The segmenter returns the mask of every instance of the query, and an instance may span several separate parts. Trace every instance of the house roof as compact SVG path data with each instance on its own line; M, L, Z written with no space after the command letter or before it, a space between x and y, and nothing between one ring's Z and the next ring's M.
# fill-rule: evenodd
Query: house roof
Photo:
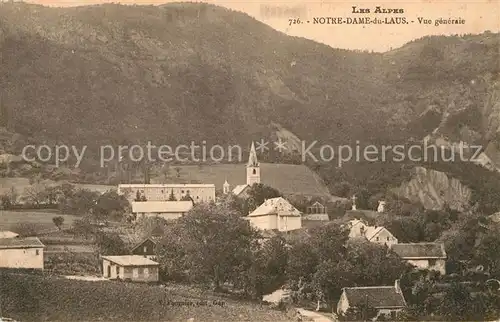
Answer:
M14 232L8 231L0 231L0 239L5 238L14 238L19 236L20 235Z
M232 191L233 194L237 196L241 194L247 187L250 187L246 184L242 184L244 185L239 185L235 186L233 190Z
M144 201L142 202L132 202L132 213L171 213L188 212L193 206L193 201Z
M399 256L404 259L428 259L426 258L435 259L444 259L447 257L443 243L403 243L401 244L394 244L391 249Z
M385 227L381 226L367 226L365 229L365 236L369 241L371 240L379 234L380 232L385 231L391 235L392 237L392 235Z
M343 290L351 307L362 306L368 304L369 307L378 308L398 308L405 307L406 303L403 295L397 292L396 288L393 286L375 286L371 287L360 287L344 288Z
M143 240L139 243L138 243L131 248L131 252L132 252L136 249L142 246L145 242L150 241L154 244L156 245L158 242L158 238L150 237L147 238Z
M314 208L316 207L320 208L324 208L324 206L318 201L314 202L310 207L310 208Z
M268 199L256 209L247 216L250 217L255 217L276 214L280 216L301 216L301 212L298 210L285 199L282 197L278 197L276 198Z
M104 259L114 263L121 266L155 266L160 264L143 256L137 255L125 255L123 256L102 256L102 259Z
M30 248L41 248L45 247L43 243L36 237L28 237L24 238L4 238L0 239L0 249L9 249Z

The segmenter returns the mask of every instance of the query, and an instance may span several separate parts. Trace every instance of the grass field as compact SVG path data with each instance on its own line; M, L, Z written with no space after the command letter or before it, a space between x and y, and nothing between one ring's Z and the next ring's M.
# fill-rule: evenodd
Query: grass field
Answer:
M1 306L3 310L3 315L21 321L154 321L185 321L192 318L196 321L293 321L283 313L258 304L237 301L209 292L205 292L195 288L183 289L175 286L165 287L121 282L101 281L89 281L71 280L61 277L5 273L0 276Z
M61 214L54 210L47 211L45 210L35 210L37 211L25 210L16 211L0 210L0 230L11 230L15 231L16 226L22 223L32 224L38 233L56 228L51 219L55 216L62 216L64 219L63 229L71 227L72 222L80 217L71 215Z
M278 190L285 195L298 194L309 196L328 197L330 196L329 190L318 175L317 175L307 167L303 165L277 164L261 163L261 183L268 185ZM217 164L215 165L194 165L178 166L180 169L178 180L182 180L188 182L193 181L197 181L201 183L212 183L216 185L216 189L222 190L223 183L227 179L232 188L237 185L246 184L246 168L245 164ZM170 168L170 177L177 177L176 166ZM163 177L157 177L152 180L157 183L163 183Z

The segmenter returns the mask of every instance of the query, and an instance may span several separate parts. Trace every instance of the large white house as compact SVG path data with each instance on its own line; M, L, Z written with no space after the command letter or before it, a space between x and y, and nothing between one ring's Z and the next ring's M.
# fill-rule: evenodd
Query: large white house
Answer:
M37 237L22 238L18 237L16 238L4 238L0 239L0 267L3 268L44 269L44 256L43 251L45 247Z
M208 202L215 201L215 184L118 184L118 194L126 194L130 202L133 202L137 196L143 197L147 201L168 201L173 193L176 200L180 200L189 196L194 203L203 202Z
M181 217L187 213L193 206L193 201L147 201L135 202L135 201L131 203L132 209L132 213L136 215L138 219L142 217L161 217L167 220L172 220L177 219Z
M250 221L251 225L260 230L267 230L290 231L302 228L302 216L300 211L298 210L284 198L280 197L267 200L245 218Z

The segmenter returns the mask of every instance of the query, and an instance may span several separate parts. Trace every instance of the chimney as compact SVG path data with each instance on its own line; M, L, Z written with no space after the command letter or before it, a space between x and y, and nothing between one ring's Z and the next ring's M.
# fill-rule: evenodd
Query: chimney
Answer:
M394 284L396 291L396 293L401 294L402 294L402 292L400 286L400 280L398 279L395 280L395 286Z

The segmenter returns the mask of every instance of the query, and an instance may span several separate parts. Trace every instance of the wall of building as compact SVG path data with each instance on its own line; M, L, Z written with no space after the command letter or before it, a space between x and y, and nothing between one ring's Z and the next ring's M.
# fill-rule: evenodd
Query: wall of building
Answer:
M120 266L114 263L107 260L103 259L103 276L106 278L115 279L119 278L123 280L128 279L132 281L149 282L154 282L159 280L158 270L157 266L126 267ZM108 275L108 266L110 270Z
M277 215L264 215L266 216L249 217L250 223L256 228L262 230L267 230L278 229L277 220Z
M23 249L0 249L0 267L9 268L17 268L40 269L44 269L44 257L43 248L25 248Z
M389 247L393 245L398 243L398 241L390 232L386 230L382 230L375 236L369 241L382 245L386 245Z
M302 227L302 218L299 216L279 216L279 228L278 226L279 231L289 231L299 229Z
M128 198L130 202L135 199L138 191L145 196L148 201L168 201L172 190L175 197L178 201L183 197L189 194L190 197L196 202L209 202L215 200L215 186L200 186L199 184L171 185L167 184L163 185L140 185L138 186L121 184L118 188L118 193L122 194L129 190Z
M168 213L137 213L137 219L141 218L150 217L160 217L167 220L174 220L179 218L186 214L182 212L170 212Z
M446 274L445 265L445 261L444 259L432 260L423 259L421 260L407 260L407 262L419 269L426 269L430 270L439 271L442 275Z

